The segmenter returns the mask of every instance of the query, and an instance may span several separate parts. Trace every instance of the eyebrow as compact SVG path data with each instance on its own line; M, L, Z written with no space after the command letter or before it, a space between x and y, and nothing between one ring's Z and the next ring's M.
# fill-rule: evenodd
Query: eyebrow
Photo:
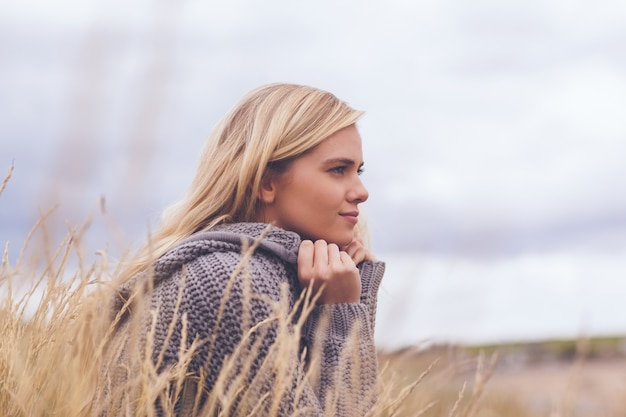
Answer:
M357 164L354 160L347 158L332 158L324 161L323 164L327 166L337 164L342 164L352 166ZM360 162L359 167L362 167L364 164L364 162Z

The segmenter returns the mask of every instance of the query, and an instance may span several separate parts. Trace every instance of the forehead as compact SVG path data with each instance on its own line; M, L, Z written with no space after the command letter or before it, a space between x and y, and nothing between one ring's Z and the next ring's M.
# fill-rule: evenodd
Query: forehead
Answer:
M357 127L353 125L342 129L330 136L315 147L303 157L307 156L325 159L328 158L348 158L360 163L362 162L362 141Z

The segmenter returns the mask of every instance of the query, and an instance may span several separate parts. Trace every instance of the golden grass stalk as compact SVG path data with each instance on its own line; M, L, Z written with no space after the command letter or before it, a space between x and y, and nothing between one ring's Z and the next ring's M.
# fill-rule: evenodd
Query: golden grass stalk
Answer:
M118 338L123 313L111 318L110 306L116 290L110 278L116 274L103 250L95 260L87 260L83 254L82 239L88 229L89 221L77 228L70 228L66 237L57 245L48 245L29 258L27 248L39 232L46 239L47 212L42 215L29 234L15 262L11 262L7 243L4 250L0 269L0 415L22 417L57 416L174 416L178 398L185 398L191 406L178 413L188 415L279 416L286 400L298 405L308 384L316 382L315 368L319 365L314 356L308 370L296 365L302 361L290 360L306 353L299 350L300 334L306 315L315 306L315 300L309 292L299 300L297 310L289 309L285 302L262 301L272 305L275 314L261 323L253 323L249 315L241 318L248 328L240 345L226 361L212 390L202 403L203 376L190 376L186 370L195 352L204 342L214 347L220 340L183 340L179 352L179 363L159 371L162 354L153 362L150 349L154 334L148 331L143 341L140 337ZM492 415L515 417L538 416L527 410L500 413L484 398L486 384L494 370L495 355L486 367L480 358L470 394L463 388L448 384L450 377L449 369L438 370L439 362L430 360L409 372L414 363L413 357L400 355L381 361L378 396L367 416L404 417L478 417ZM129 320L125 328L129 335L138 335L146 319L153 330L157 312L148 308L149 298L138 292L125 304L128 309L147 309L147 315L133 315L144 319ZM261 340L271 326L278 330L278 338L254 378L248 378L254 357L258 354ZM254 247L244 249L243 261L232 276L247 275L246 262ZM106 372L121 372L124 376L122 384L111 384ZM355 363L359 360L357 352L348 350L343 353L346 362ZM244 287L245 303L261 296ZM4 189L11 174L10 169L0 191ZM306 410L296 408L296 413L304 414ZM186 320L183 315L180 320L186 327ZM294 375L298 382L293 390ZM296 310L304 313L297 317Z
M219 340L182 340L177 365L161 369L162 351L153 362L151 353L157 310L152 310L145 290L135 292L124 307L132 312L123 326L124 337L120 337L124 312L111 316L111 305L116 289L109 278L112 274L105 252L99 252L100 257L89 264L83 256L82 235L88 226L89 222L81 227L69 231L67 236L47 253L42 263L27 260L25 246L13 266L9 260L8 248L4 251L0 280L0 325L3 336L0 341L0 415L23 416L136 416L175 415L178 398L191 398L192 409L182 410L188 415L261 415L278 416L288 400L298 405L315 367L315 362L307 369L296 365L305 361L290 360L307 353L300 351L300 332L305 318L316 303L309 290L299 301L295 309L287 308L287 287L280 303L264 300L276 313L261 323L252 323L250 317L243 318L249 327L237 349L225 361L216 383L202 406L203 378L188 375L187 367L200 345L207 342L212 348ZM248 376L266 334L273 325L279 336L252 380ZM255 246L245 249L242 262L233 274L225 294L227 298L236 276L246 273L246 263ZM47 235L45 226L49 213L44 213L26 239L26 246L37 232ZM245 286L244 304L249 305L252 299L262 297ZM185 335L186 317L175 317L168 330L168 338L172 335L175 322L180 319ZM147 320L150 324L145 340L138 336ZM359 359L355 352L344 352L345 357ZM294 374L298 382L294 393ZM219 311L227 307L223 301Z
M11 165L8 170L8 171L0 185L0 196L6 187L12 175L14 168L14 167L15 166Z
M186 370L196 350L205 342L214 347L220 340L183 340L179 352L179 363L159 371L162 354L153 362L150 349L154 334L148 330L144 340L138 337L118 338L123 312L112 318L110 307L116 291L110 277L115 274L104 251L93 261L85 260L81 239L88 229L89 221L77 228L72 228L60 243L28 259L26 247L39 231L47 240L46 223L49 213L43 214L31 231L14 265L9 260L8 248L4 252L0 269L0 327L3 336L0 340L0 415L32 417L45 416L174 416L178 398L186 398L191 406L179 414L196 415L279 416L286 400L298 405L308 384L315 384L315 370L319 363L314 356L308 369L295 365L304 361L288 360L307 353L299 350L300 332L307 314L316 303L309 291L299 300L297 308L290 310L285 302L262 301L272 305L275 314L262 323L251 323L251 317L242 317L249 327L236 351L226 360L214 386L202 404L203 377L190 377ZM399 376L394 366L381 366L379 395L367 416L454 416L458 407L425 384L437 363L431 361L409 380ZM129 299L125 307L135 312L146 311L146 315L134 314L125 326L128 335L138 335L147 321L154 330L157 312L149 309L149 299L140 290ZM252 380L248 378L253 359L258 354L261 340L271 326L278 329L277 343L273 344L264 362ZM463 416L474 415L479 403L471 399L479 396L491 369L478 382L464 409ZM246 262L255 245L244 250L243 261L233 275L246 274ZM347 350L342 354L346 363L358 364L358 352ZM112 384L107 372L122 373L122 384ZM245 304L259 295L244 287ZM298 382L294 393L292 382L294 376ZM295 407L304 416L307 410ZM352 382L359 385L354 373ZM331 405L337 398L328 399ZM184 315L180 321L186 326ZM336 395L343 395L339 387Z

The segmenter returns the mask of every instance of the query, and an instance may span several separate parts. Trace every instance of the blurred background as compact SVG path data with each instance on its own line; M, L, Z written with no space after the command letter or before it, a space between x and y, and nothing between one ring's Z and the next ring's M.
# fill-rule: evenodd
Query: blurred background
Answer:
M56 206L49 232L61 236L70 224L80 224L92 213L99 213L84 239L91 252L104 248L117 257L127 246L141 243L166 206L180 198L192 179L205 138L220 118L250 89L269 82L294 82L326 89L367 114L360 123L370 200L365 205L376 255L388 263L377 318L377 342L382 350L429 343L494 343L626 334L626 25L626 2L602 0L573 2L558 0L337 1L296 2L284 0L184 1L26 0L0 3L0 174L14 165L14 174L0 199L0 241L9 243L9 255L14 260L28 231L42 213Z

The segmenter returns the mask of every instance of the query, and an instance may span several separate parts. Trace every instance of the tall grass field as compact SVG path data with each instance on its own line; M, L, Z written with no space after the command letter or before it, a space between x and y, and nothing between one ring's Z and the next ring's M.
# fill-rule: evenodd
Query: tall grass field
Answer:
M116 291L115 279L117 263L109 260L106 250L99 251L97 257L86 256L83 241L89 230L89 222L78 227L68 226L66 236L58 242L51 242L47 233L48 214L44 213L23 241L17 243L22 250L12 259L9 249L15 242L5 242L0 271L0 416L38 417L43 416L175 416L175 399L185 394L188 379L184 369L195 347L181 351L181 364L158 373L156 364L137 349L138 355L123 363L119 354L123 349L116 330L120 317L111 313L111 303ZM496 347L475 350L450 347L441 347L424 351L416 349L379 353L380 373L377 399L368 416L487 417L626 416L626 391L616 394L615 401L608 401L600 408L586 408L576 401L589 388L575 385L578 371L584 368L584 357L575 354L567 366L571 370L570 385L552 401L541 403L521 394L521 387L498 376L503 362ZM287 388L278 376L295 371L288 362L280 359L296 355L298 335L288 324L289 318L276 318L283 321L275 349L266 359L269 374L274 375L272 391L263 398L265 407L239 406L236 399L252 397L255 390L243 375L253 351L244 347L227 360L213 390L204 402L196 401L194 408L183 412L187 415L274 415L281 416L279 405ZM128 363L122 383L114 384L107 377L113 367ZM0 187L0 197L10 178L10 170ZM303 380L316 377L310 371L303 372Z

